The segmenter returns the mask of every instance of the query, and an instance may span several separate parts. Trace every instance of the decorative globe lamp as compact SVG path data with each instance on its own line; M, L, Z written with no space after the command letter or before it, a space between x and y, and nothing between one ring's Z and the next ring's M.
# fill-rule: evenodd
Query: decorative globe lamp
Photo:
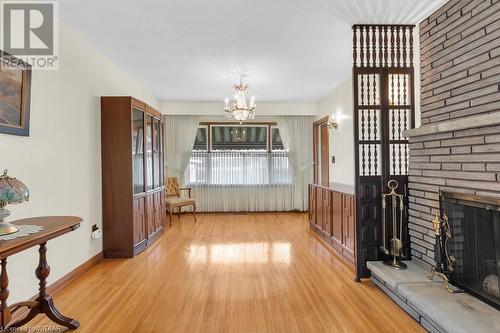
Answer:
M10 211L5 208L7 204L16 204L28 201L29 197L29 191L25 185L20 181L15 178L12 178L7 175L7 170L5 170L1 176L0 174L0 235L6 235L14 233L18 231L16 226L8 222L4 222L4 219L10 215Z

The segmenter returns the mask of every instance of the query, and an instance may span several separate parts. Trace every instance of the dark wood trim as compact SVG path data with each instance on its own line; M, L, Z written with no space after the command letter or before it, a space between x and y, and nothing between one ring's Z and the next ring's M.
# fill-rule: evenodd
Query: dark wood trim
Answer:
M156 109L145 103L145 108L146 112L152 114L154 118L159 119L161 120L161 116L162 116L161 112L157 111Z
M272 149L272 144L271 139L272 141L271 129L271 125L268 125L267 128L267 152L270 153L271 153Z
M146 192L148 191L147 186L148 186L147 181L147 160L148 158L146 150L147 148L147 118L151 116L151 123L152 121L152 116L149 114L145 112L143 115L143 147L142 151L143 155L143 162L142 160L143 168L143 191ZM153 139L153 133L151 133L151 139Z
M327 123L322 123L319 127L321 139L321 145L320 149L321 157L321 174L320 176L321 180L321 184L328 184L336 180L330 179L330 175L329 171L330 167L330 137L328 125Z
M319 125L315 124L313 124L313 183L318 185L318 143L319 129Z
M160 187L144 192L133 194L133 198L135 199L136 198L144 197L150 194L156 193L161 191L165 189L165 187L166 186L162 185Z
M353 263L354 258L351 258L339 252L333 245L330 239L328 239L322 235L323 231L320 231L317 226L315 226L313 222L309 222L310 226L310 231L314 238L318 240L327 250L341 260L339 261L346 267L354 274L355 270Z
M376 26L387 27L415 27L415 25L403 24L376 24ZM371 25L370 23L362 24L364 23L358 23L360 24L355 24L351 27L356 28L363 27Z
M319 147L318 148L319 141L318 143L318 138L321 132L321 127L328 123L329 117L328 115L313 122L313 184L321 184L321 177L319 177L318 172L319 167L318 163L319 159L318 153ZM328 154L328 167L326 172L328 173L328 179L329 177L329 152ZM329 146L327 150L329 151ZM328 144L329 145L329 141Z
M95 266L99 263L104 260L104 255L102 251L101 251L62 277L47 287L47 291L51 294L55 294L64 288L68 284L72 281L76 279Z
M238 122L230 121L213 121L211 122L201 122L198 124L203 126L222 125L236 125L240 126L251 125L266 125L277 126L277 122L268 122L262 121L264 122L250 121L245 121L242 125Z
M285 211L244 211L232 212L234 211L228 212L207 212L199 211L201 212L196 211L197 216L202 215L218 215L222 214L233 215L245 215L274 214L278 215L284 213L291 214L289 213L296 214L304 214L309 212L307 211L303 211L293 209L295 210ZM180 212L180 216L187 215L192 215L192 212L184 211ZM167 225L165 225L165 228L167 228Z
M278 127L277 122L246 122L242 124L238 122L230 121L227 122L221 121L218 122L200 122L198 127L202 126L207 128L207 151L209 154L212 150L212 126L224 126L231 125L241 127L248 125L252 126L256 126L267 127L267 141L266 145L268 154L272 152L272 136L271 131L273 127Z
M499 206L500 208L500 200L499 198L477 195L473 194L461 193L457 192L441 191L440 194L440 198L448 198L465 201L484 204L486 205Z
M51 284L47 288L47 293L53 295L60 291L67 285L78 278L104 260L104 255L102 251L101 251L65 275ZM14 314L12 318L12 323L20 319L25 317L28 313L28 309L21 309ZM30 300L34 301L38 296L36 293Z
M324 117L317 120L313 122L313 125L321 125L328 122L329 118L329 115L325 116Z
M212 145L211 144L212 140L212 136L211 127L210 125L206 125L207 131L207 152L210 153L211 153L212 149Z
M136 108L144 112L146 112L146 104L143 102L133 97L131 97L131 106L132 108Z
M359 161L359 116L357 104L359 103L358 98L358 78L356 68L353 67L352 73L353 87L353 95L354 115L353 120L354 144L354 155L355 183L355 211L358 213L355 215L359 216L361 206L359 198L361 194L360 191L360 178L358 175L360 174ZM355 220L355 230L356 234L355 247L356 253L359 253L361 246L361 238L359 234L359 230L361 230L360 222L358 216ZM360 266L358 262L358 255L355 260L355 281L359 282L361 281Z

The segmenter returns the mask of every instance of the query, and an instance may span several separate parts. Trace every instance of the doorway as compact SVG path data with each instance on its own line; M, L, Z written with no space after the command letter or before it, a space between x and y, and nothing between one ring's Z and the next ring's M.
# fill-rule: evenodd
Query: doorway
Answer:
M313 123L313 151L314 173L313 180L314 184L318 184L324 186L328 186L329 182L329 144L328 121L328 116L320 119Z

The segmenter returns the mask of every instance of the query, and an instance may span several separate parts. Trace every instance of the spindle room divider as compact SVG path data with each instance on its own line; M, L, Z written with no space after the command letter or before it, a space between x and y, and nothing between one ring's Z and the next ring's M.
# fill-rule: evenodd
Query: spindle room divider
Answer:
M380 247L382 243L381 224L381 193L387 191L387 182L392 179L398 180L399 186L398 191L408 199L408 171L409 157L408 140L403 135L404 130L414 127L414 108L413 25L353 25L353 70L355 145L356 224L356 279L368 277L369 272L366 266L366 261L382 260L382 253ZM410 255L408 242L405 242L405 255L408 259ZM405 219L408 219L408 205L406 201ZM408 230L403 230L407 240Z

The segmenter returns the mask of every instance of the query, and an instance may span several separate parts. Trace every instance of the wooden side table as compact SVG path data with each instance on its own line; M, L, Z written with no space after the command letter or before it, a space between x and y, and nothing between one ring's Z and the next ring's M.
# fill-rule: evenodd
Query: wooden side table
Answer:
M0 241L0 263L1 267L0 276L0 330L20 327L32 320L37 314L46 314L53 322L71 329L75 329L79 327L79 322L73 319L65 317L56 309L51 296L46 293L46 280L50 272L50 267L46 261L47 241L74 230L78 228L82 220L78 217L58 216L52 217L39 217L19 220L12 223L18 225L34 225L43 226L42 230L34 234L6 241ZM8 284L9 282L7 272L7 258L12 255L20 252L37 245L39 246L39 264L35 270L35 274L39 281L39 293L37 298L33 301L26 301L13 304L8 307L7 300L9 295ZM15 322L11 323L12 314L24 307L28 307L29 311L25 317Z

